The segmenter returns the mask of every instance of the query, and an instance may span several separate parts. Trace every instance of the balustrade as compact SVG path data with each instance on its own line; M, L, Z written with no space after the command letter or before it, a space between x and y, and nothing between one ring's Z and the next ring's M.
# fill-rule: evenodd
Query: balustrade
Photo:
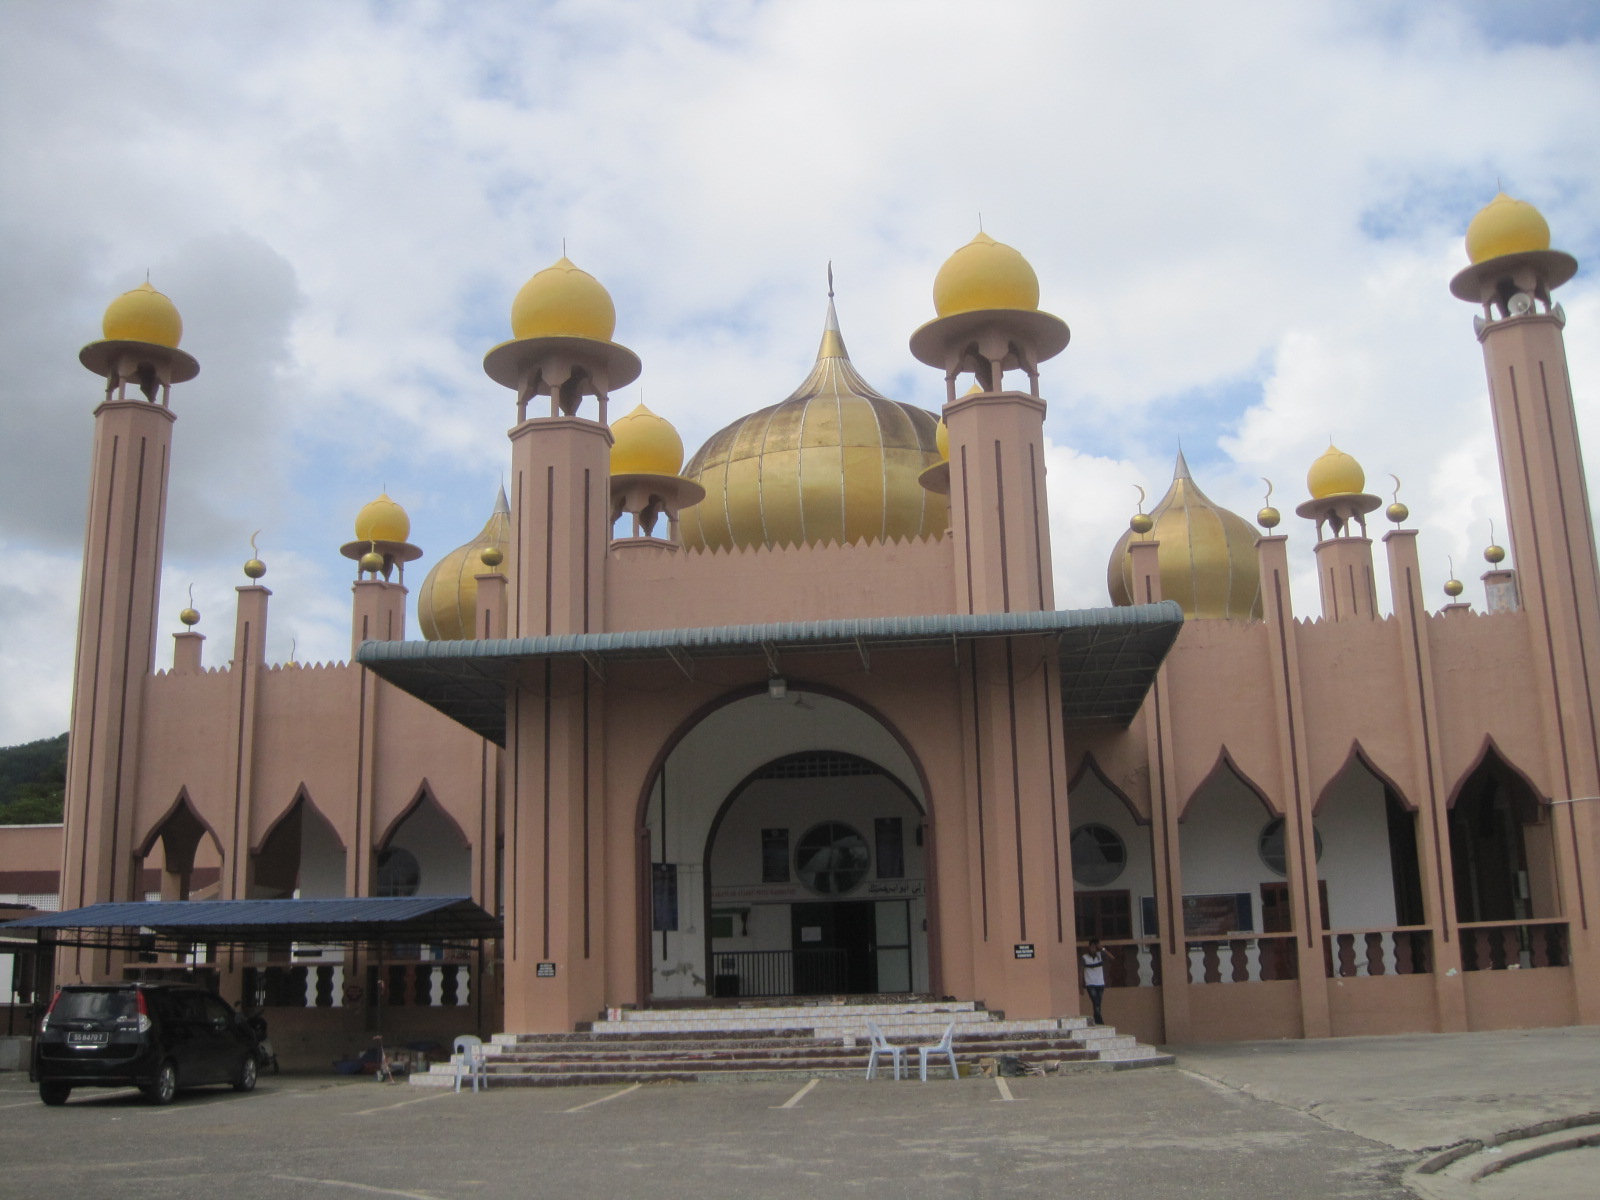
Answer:
M1427 927L1411 926L1357 931L1330 931L1324 935L1324 960L1327 977L1372 977L1390 975L1428 974L1432 972L1432 933Z
M1462 969L1468 971L1545 968L1570 965L1568 922L1557 919L1506 923L1473 923L1460 926Z

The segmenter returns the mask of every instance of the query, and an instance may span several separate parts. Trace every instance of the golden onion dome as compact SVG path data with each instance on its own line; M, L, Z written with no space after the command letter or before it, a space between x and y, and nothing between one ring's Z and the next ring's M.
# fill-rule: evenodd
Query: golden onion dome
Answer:
M172 301L147 281L138 287L122 294L110 303L105 311L102 322L103 336L107 341L128 341L149 343L176 349L181 341L183 326L181 316Z
M947 498L922 488L917 477L940 460L934 414L887 398L868 385L850 362L831 299L816 364L800 387L784 401L744 417L711 436L684 468L683 475L706 488L706 498L680 515L680 534L684 547L716 549L853 542L942 536L948 522Z
M965 312L992 309L1038 310L1039 284L1033 268L1018 251L980 231L971 241L954 252L938 270L933 287L936 314L941 318Z
M501 487L493 514L475 538L441 558L427 575L418 594L417 607L418 622L424 637L429 640L467 640L476 636L477 575L485 572L486 560L483 552L492 548L504 555L509 552L511 537L511 517L505 491Z
M515 339L569 336L610 342L615 330L616 319L615 308L609 292L591 275L563 256L557 262L532 276L514 298L511 311L512 332Z
M641 402L636 408L614 421L610 427L614 439L610 457L610 470L612 475L639 474L676 477L683 464L684 450L681 438L672 424L650 410Z
M377 498L364 505L356 517L354 528L355 540L362 542L381 541L399 543L407 542L410 532L410 519L403 507L384 493Z
M1474 216L1467 229L1465 241L1470 263L1477 264L1500 256L1531 251L1544 251L1550 248L1550 232L1546 220L1532 204L1509 197L1501 191Z
M1255 549L1256 533L1244 519L1208 499L1195 484L1180 451L1171 488L1148 515L1153 525L1148 537L1160 543L1157 556L1163 598L1178 602L1187 617L1205 619L1261 619L1259 563ZM1119 538L1108 563L1108 586L1113 605L1133 605L1133 560L1128 546L1135 533L1130 529Z
M942 417L937 421L935 442L940 462L949 462L949 438L948 427Z
M1363 469L1354 457L1338 449L1330 443L1329 449L1316 459L1308 471L1306 479L1308 489L1313 499L1321 499L1331 496L1363 493L1365 483L1365 475Z

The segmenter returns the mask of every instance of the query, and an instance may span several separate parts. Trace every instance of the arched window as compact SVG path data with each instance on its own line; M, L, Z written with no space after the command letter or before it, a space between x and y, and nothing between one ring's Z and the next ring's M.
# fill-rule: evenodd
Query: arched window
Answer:
M400 847L391 847L381 852L378 860L375 894L379 897L407 897L417 894L421 881L421 869L418 860L410 851Z
M1282 877L1287 876L1284 842L1284 831L1285 821L1281 818L1275 818L1267 823L1261 831L1258 841L1258 852L1264 864L1274 873ZM1316 860L1320 862L1323 852L1323 844L1321 834L1313 827Z
M1080 826L1072 835L1071 844L1072 873L1075 881L1084 887L1099 888L1112 883L1123 873L1127 862L1127 853L1124 841L1116 831L1105 825L1092 823Z
M820 895L842 895L851 891L865 879L869 869L870 855L867 843L859 832L843 822L825 821L813 827L801 838L796 851L796 873L807 888Z

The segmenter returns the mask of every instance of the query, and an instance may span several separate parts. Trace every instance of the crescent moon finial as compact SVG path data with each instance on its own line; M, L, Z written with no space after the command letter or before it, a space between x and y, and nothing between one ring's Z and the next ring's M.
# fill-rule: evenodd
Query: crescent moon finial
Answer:
M1401 482L1397 475L1390 473L1390 477L1394 482L1395 486L1392 495L1392 500L1398 504L1398 494L1401 487Z
M1146 499L1146 492L1144 488L1138 484L1134 484L1135 489L1139 492L1138 510L1141 514L1143 510L1143 505Z
M250 536L250 541L253 557L259 557L259 551L256 543L256 539L261 531L259 529Z
M188 591L189 607L193 608L193 589L194 585L191 583L188 587ZM1491 532L1491 541L1493 540Z
M1270 501L1274 488L1272 482L1267 477L1261 477L1267 488L1266 495L1264 499L1264 504L1270 505Z

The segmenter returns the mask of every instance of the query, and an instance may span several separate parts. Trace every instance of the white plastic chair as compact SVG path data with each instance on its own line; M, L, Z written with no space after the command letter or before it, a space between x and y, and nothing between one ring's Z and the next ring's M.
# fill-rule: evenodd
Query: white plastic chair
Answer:
M929 1059L934 1056L942 1055L948 1058L952 1074L952 1079L959 1080L959 1072L952 1044L954 1021L946 1027L940 1042L935 1044L916 1047L920 1061L920 1082L927 1082Z
M893 1078L898 1081L902 1076L903 1065L902 1061L906 1048L891 1044L877 1024L869 1021L867 1025L871 1046L866 1077L869 1081L876 1077L879 1055L887 1055L892 1059Z
M486 1059L481 1039L472 1035L460 1035L454 1039L452 1057L454 1068L454 1091L459 1093L464 1075L470 1078L472 1092L477 1093L480 1081L487 1090Z

